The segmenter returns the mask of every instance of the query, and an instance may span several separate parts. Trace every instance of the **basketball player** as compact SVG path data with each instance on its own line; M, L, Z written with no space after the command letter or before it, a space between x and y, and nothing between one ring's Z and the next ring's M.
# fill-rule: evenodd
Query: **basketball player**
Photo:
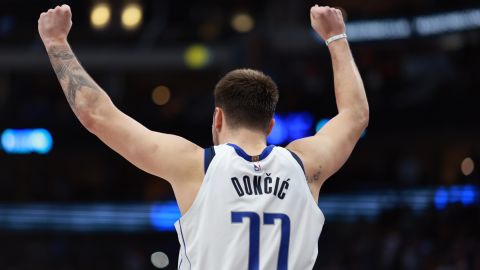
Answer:
M266 145L266 138L274 126L273 117L279 94L276 85L269 77L258 71L244 69L231 71L219 81L214 90L215 105L212 128L214 147L204 149L178 136L151 131L120 111L106 94L87 73L78 62L67 41L67 37L72 24L70 7L63 4L40 15L38 28L52 65L69 103L75 114L84 126L106 144L140 169L167 180L172 185L182 216L175 224L181 247L178 264L179 269L225 270L286 269L312 269L316 259L318 239L324 223L324 217L317 205L319 191L323 183L345 163L368 122L369 109L362 81L351 54L345 34L345 25L340 11L334 8L313 6L310 13L312 27L326 42L332 58L338 114L314 136L293 141L285 148Z

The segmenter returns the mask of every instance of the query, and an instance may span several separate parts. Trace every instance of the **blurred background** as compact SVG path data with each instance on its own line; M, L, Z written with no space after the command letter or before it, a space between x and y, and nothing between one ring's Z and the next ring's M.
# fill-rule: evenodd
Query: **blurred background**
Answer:
M176 269L179 244L172 224L180 216L170 187L166 182L140 171L109 149L80 125L67 104L37 33L37 20L40 13L65 2L73 9L73 26L69 41L84 67L109 94L119 108L151 129L181 135L203 147L211 146L212 91L216 82L228 71L242 67L259 69L270 75L280 87L280 99L275 128L269 139L270 144L284 145L291 140L312 134L336 114L330 58L324 43L310 30L309 7L315 4L341 7L347 20L349 41L365 83L371 111L370 125L347 164L323 186L319 203L327 218L319 242L319 255L315 269L424 269L447 270L480 269L480 173L480 127L479 123L480 75L477 65L480 60L480 4L474 0L397 0L253 1L92 0L84 1L0 1L0 270L45 269ZM168 265L163 255L151 260L153 252L163 252L169 259Z

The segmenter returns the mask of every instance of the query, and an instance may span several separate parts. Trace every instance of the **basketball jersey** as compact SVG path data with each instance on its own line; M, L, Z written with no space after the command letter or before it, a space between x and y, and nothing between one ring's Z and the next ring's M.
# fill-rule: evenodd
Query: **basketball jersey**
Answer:
M175 224L180 244L178 269L185 270L276 270L297 269L304 270L313 268L318 252L318 241L324 222L324 217L310 192L300 159L293 153L282 147L269 146L258 156L249 156L238 146L231 144L225 144L206 149L205 154L205 176L198 193L191 207Z

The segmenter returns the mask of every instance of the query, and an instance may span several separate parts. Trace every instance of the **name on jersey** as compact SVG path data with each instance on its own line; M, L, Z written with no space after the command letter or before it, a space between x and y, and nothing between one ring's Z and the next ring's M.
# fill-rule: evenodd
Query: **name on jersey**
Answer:
M290 179L281 180L280 177L274 177L267 173L265 177L260 176L246 175L242 177L231 177L231 181L235 190L239 197L242 197L248 195L260 195L269 194L277 197L283 200L285 197L289 187L289 183Z

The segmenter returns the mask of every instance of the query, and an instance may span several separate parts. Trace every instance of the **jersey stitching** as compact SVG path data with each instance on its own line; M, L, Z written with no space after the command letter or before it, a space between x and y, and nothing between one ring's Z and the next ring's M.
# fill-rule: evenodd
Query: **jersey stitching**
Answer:
M213 146L211 151L215 154L214 155L211 160L207 170L204 176L199 190L194 199L192 204L188 210L183 214L179 220L188 220L190 215L194 214L190 214L196 209L200 207L199 205L201 204L204 199L206 190L207 189L209 184L207 180L207 174L211 174L211 171L215 169L216 165L215 166L217 158L216 157L220 154L221 156L221 152L219 153L215 150L215 146Z
M302 169L302 168L295 158L289 153L291 153L288 149L284 148L283 149L287 150L287 152L279 151L279 153L289 160L290 163L295 164L299 167L301 171L304 178L304 181L300 181L304 188L305 192L306 190L309 197L307 200L311 200L310 204L312 204L316 210L320 215L323 220L323 223L325 223L325 217L322 210L320 208L318 204L313 197L313 196L310 191L310 189L308 185L305 173Z
M226 145L231 147L234 149L238 156L249 162L260 161L261 161L268 157L272 151L275 147L274 145L270 145L265 148L264 149L260 155L255 156L251 156L246 153L243 149L236 145L231 143L226 144Z
M191 270L191 263L186 251L186 246L183 233L182 226L181 227L181 222L179 219L179 226L182 239L184 249L184 253L186 258L189 263L190 268Z

